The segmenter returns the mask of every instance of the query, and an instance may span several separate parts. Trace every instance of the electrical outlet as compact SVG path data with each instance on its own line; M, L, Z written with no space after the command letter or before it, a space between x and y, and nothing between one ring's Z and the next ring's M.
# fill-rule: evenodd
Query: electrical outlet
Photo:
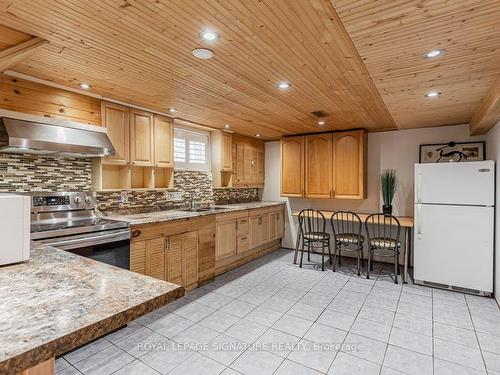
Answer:
M128 203L128 192L126 191L121 191L121 194L118 200L119 200L120 203L124 204Z
M183 193L181 192L177 192L167 191L164 193L166 198L171 201L182 201L183 199Z

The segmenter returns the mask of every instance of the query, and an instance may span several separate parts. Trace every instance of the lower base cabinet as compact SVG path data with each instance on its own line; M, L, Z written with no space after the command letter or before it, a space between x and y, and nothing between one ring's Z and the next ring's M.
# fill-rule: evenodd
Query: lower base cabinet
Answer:
M182 286L187 289L195 288L198 281L198 232L194 231L168 236L162 234L157 237L143 241L131 242L130 270L135 272L174 283Z
M269 225L270 220L268 208L263 208L250 211L249 218L249 247L254 248L262 245L271 240L270 236Z
M284 207L280 206L278 207L274 207L269 209L269 239L272 240L284 237L285 225L285 212Z
M180 285L188 290L213 280L215 276L245 263L280 247L280 240L284 235L284 205L267 207L179 220L163 223L132 226L132 234L130 256L130 270L136 272Z

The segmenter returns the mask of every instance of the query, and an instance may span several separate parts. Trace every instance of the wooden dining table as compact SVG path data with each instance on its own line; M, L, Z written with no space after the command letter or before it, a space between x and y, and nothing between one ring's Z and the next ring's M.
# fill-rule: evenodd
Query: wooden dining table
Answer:
M398 220L404 233L404 244L405 242L404 251L404 257L403 264L404 270L402 275L402 279L404 283L408 283L408 269L410 260L410 256L412 248L412 232L414 225L414 218L410 216L395 216ZM300 240L300 230L297 235L294 258L294 264L298 263L297 262L298 251ZM319 210L324 215L325 219L329 220L336 211L325 211ZM356 213L364 224L367 217L371 215L366 213ZM300 212L298 211L292 213L292 216L298 216Z

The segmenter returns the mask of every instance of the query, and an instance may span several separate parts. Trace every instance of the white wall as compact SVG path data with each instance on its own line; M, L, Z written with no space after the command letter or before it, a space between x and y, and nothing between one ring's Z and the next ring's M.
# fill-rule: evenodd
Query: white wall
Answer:
M341 209L347 209L359 212L377 212L381 210L379 186L379 175L385 169L397 169L400 183L394 204L394 215L413 215L413 182L414 164L418 162L420 144L437 143L446 143L452 140L458 142L464 141L483 140L485 137L468 137L468 125L458 125L445 127L385 132L369 133L368 138L368 183L367 200L360 200L313 199L303 198L280 198L280 153L279 142L266 142L266 172L265 185L262 197L263 200L287 200L288 213L298 211L304 208L316 208L336 210ZM293 249L296 237L296 230L290 215L287 221L287 232L282 245Z
M500 165L499 167L500 159L500 121L487 135L487 153L488 159L496 160L496 228L495 232L496 234L495 257L495 276L494 291L496 300L500 305L500 208L498 207L500 204Z

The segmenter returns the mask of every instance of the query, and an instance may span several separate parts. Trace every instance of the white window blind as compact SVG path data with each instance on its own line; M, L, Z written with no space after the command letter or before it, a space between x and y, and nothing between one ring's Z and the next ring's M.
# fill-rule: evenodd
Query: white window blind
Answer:
M194 129L193 130L182 127L174 127L174 164L175 168L180 169L198 170L209 171L210 169L209 144L209 136L208 132Z

